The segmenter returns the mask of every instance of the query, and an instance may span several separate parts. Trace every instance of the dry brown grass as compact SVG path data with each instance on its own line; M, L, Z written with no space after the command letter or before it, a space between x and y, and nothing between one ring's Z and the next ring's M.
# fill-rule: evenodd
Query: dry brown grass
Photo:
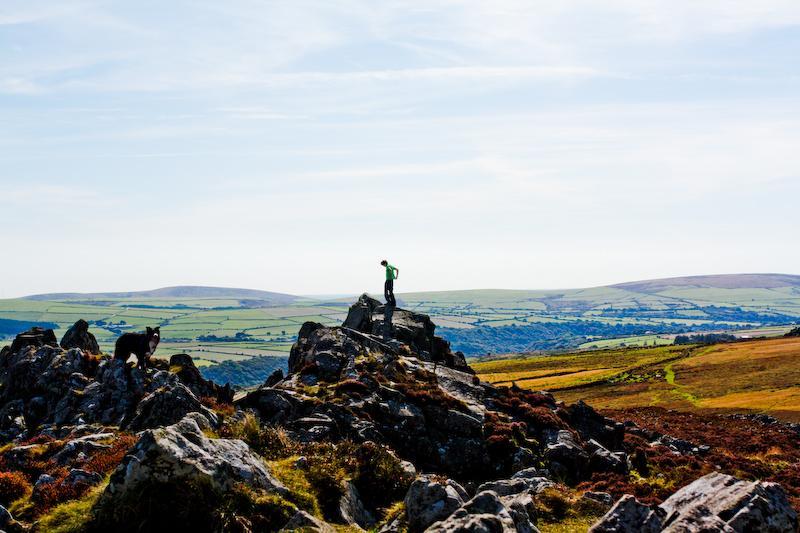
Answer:
M667 347L609 350L568 354L550 357L532 357L475 364L482 379L494 381L513 380L523 388L549 390L565 402L585 401L596 408L621 408L657 406L695 412L763 412L791 421L800 421L800 338L779 338L700 347Z

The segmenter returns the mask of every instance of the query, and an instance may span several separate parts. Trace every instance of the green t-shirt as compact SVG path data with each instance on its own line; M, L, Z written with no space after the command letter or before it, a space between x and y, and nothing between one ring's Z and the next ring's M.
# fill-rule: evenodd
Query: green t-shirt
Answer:
M387 264L385 268L386 268L386 280L393 280L397 278L395 271L400 269L397 269L393 266L391 264Z

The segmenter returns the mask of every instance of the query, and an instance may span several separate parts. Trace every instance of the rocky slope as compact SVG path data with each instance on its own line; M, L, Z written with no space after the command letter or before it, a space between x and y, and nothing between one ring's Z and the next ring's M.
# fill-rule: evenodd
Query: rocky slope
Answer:
M97 353L91 334L78 322L59 344L50 330L32 330L21 335L0 354L0 469L0 528L10 531L276 531L280 530L489 531L585 530L594 523L593 531L796 531L797 517L778 484L746 481L712 473L683 488L658 505L646 505L627 495L615 503L610 493L576 490L579 483L605 475L624 480L648 475L648 449L640 446L642 429L610 420L583 404L563 405L547 393L495 387L479 381L460 354L435 334L435 326L427 316L400 309L388 309L365 295L353 305L341 328L305 323L290 354L288 376L276 371L263 385L234 401L231 389L203 379L188 355L177 355L144 372ZM676 456L702 452L679 446L662 435Z

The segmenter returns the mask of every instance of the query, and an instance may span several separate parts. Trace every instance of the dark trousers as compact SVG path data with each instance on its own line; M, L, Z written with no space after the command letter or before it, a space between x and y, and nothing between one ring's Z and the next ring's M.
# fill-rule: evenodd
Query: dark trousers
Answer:
M391 305L392 307L396 307L396 302L395 297L393 291L393 280L386 280L384 288L384 294L387 305Z

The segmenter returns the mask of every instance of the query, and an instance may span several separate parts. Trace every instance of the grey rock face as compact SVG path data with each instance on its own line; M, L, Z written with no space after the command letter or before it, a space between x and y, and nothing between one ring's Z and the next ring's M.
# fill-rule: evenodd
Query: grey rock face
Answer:
M594 472L605 472L610 471L624 474L628 473L629 468L627 454L624 452L611 452L594 439L590 439L587 444L587 448L592 452L589 458L589 469Z
M361 500L360 494L353 483L349 481L345 483L345 490L339 504L339 511L342 519L347 523L351 525L356 525L365 529L369 529L373 527L377 521L372 513L365 508Z
M667 515L665 522L665 531L684 531L686 527L700 518L709 517L717 517L734 531L740 532L751 531L790 532L796 531L798 526L797 514L790 505L785 494L778 484L758 481L754 482L741 480L724 474L712 473L697 480L676 492L661 504Z
M70 486L81 484L88 485L95 485L101 483L104 479L103 475L95 472L90 472L82 469L72 468L69 473L62 483L65 485Z
M298 531L324 533L334 533L335 529L329 525L321 521L308 513L304 511L298 511L292 518L280 531L283 532L289 532Z
M52 329L45 329L38 327L34 327L16 336L10 348L10 353L16 353L27 347L39 348L44 346L57 347L58 342Z
M520 499L512 500L506 500L512 508L511 511L496 493L489 491L482 491L454 512L447 518L432 525L427 531L440 533L451 532L509 532L530 533L538 531L533 524L528 511L533 509L533 502L528 497L528 502L524 502Z
M477 492L490 491L500 496L506 496L518 494L529 491L535 494L549 487L555 487L554 483L548 479L543 477L530 477L524 478L520 477L506 480L501 480L484 483L478 487Z
M550 435L548 443L546 447L545 455L550 463L550 469L553 475L559 478L568 480L572 482L579 480L584 476L588 468L589 456L571 432L564 430L560 430Z
M152 379L156 381L159 374L168 380L167 384L151 393L140 401L137 406L133 417L126 426L130 431L137 431L148 428L153 428L173 424L179 421L186 415L193 412L202 413L212 426L218 426L218 418L216 414L201 404L200 400L184 385L177 381L177 377L173 374L161 371Z
M290 351L289 364L290 372L312 373L322 380L327 381L335 381L339 379L344 368L358 355L365 352L363 347L357 342L349 338L341 329L324 327L314 323L306 323L302 327L297 340Z
M428 315L413 312L403 309L396 308L387 313L387 307L364 293L356 303L351 306L347 317L343 324L344 328L383 339L389 338L409 347L415 356L421 360L440 363L448 367L472 373L463 356L460 352L453 353L448 342L434 334L435 326Z
M662 531L663 518L667 515L662 509L651 507L641 503L631 495L625 495L596 523L590 528L589 533L656 533Z
M614 500L612 495L607 492L600 492L588 491L581 495L581 500L587 500L609 508L614 504Z
M186 354L181 353L172 355L169 362L170 372L174 372L177 376L180 382L184 384L196 397L210 397L223 402L232 402L234 393L230 385L220 386L209 380L204 379L202 375L190 356Z
M64 465L69 464L81 455L88 456L102 450L109 449L111 445L100 442L114 437L113 433L100 433L98 434L92 434L77 438L69 441L53 456L53 460L59 464Z
M183 489L187 487L207 487L211 490L223 493L230 490L239 482L283 495L287 493L286 488L272 476L266 464L241 440L211 439L204 435L203 429L211 429L205 416L198 413L191 413L176 424L162 428L146 430L132 450L115 471L97 506L97 516L101 523L107 525L122 524L126 517L120 512L147 515L148 509L139 509L141 496L156 486ZM167 489L160 492L168 497L178 492ZM169 507L170 501L161 501L161 505ZM180 507L181 502L175 501L176 508Z
M263 385L263 387L272 387L280 382L285 378L282 368L276 369L268 376Z
M431 475L422 475L415 480L410 487L404 500L410 532L422 531L435 522L446 518L463 504L468 498L466 491L455 481Z
M798 527L797 515L790 505L783 490L776 483L744 481L722 473L711 473L697 480L678 491L656 508L651 508L640 503L632 496L627 495L620 499L614 506L590 531L595 532L628 531L661 531L675 533L681 532L685 533L718 531L744 533L753 532L787 533L796 531Z
M594 439L607 449L614 451L621 449L625 431L624 425L605 417L598 413L588 405L581 400L576 403L566 408L569 419L570 425L576 429L581 438L587 441Z
M66 331L60 342L60 346L66 350L73 348L77 348L86 353L93 354L100 354L99 346L93 334L88 330L89 325L85 320L80 319Z

